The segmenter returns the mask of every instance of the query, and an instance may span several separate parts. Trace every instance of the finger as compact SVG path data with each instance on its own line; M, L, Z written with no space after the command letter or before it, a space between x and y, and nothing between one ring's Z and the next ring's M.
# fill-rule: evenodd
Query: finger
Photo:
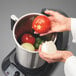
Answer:
M49 63L61 62L61 59L55 59L47 57L42 54L40 54L40 56L41 58Z
M57 61L59 60L54 60L47 57L45 57L45 56L40 54L40 56L41 58L49 63L59 62Z
M41 50L41 46L43 45L40 45L38 51L40 54Z
M49 63L53 63L58 62L63 62L63 59L51 59L46 61Z
M39 34L39 33L35 31L34 34Z
M46 58L50 58L50 54L48 54L44 52L40 51L39 54L40 55Z
M53 63L57 61L54 60L47 60L48 63Z
M58 12L50 10L46 10L45 13L50 15L55 16L57 13L58 15Z
M40 57L44 60L48 62L50 61L50 59L42 54L39 54Z
M63 60L60 58L59 59L54 56L53 58L53 55L55 54L50 54L51 56L50 58L49 54L47 54L43 52L42 52L40 53L39 54L39 55L41 58L49 63L60 62Z
M51 31L53 30L50 31L46 33L40 34L40 36L44 36L54 32L56 31Z
M55 20L55 18L56 17L52 16L47 17L49 18L51 22Z

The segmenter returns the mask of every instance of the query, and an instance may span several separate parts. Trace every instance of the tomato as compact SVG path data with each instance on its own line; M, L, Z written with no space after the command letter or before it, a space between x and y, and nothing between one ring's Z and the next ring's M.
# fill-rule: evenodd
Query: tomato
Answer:
M30 34L24 34L21 39L22 43L29 43L34 44L35 42L35 37L34 37Z
M47 16L41 15L39 16L38 16L33 20L32 27L36 32L40 33L44 33L48 31L49 31L50 27L50 23L51 23Z

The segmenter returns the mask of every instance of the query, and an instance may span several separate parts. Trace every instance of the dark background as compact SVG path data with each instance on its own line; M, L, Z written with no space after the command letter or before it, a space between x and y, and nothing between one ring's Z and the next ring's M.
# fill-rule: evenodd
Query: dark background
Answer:
M15 14L18 18L25 14L35 12L40 12L42 8L50 8L57 9L61 9L70 17L76 17L76 0L0 0L0 67L2 66L1 65L2 61L4 58L5 57L10 53L15 46L15 42L14 42L12 33L11 29L10 20L10 16L13 14ZM64 76L64 63L60 63L52 74L51 76ZM70 34L68 46L68 50L71 50L76 56L76 45L72 43L72 37L70 32ZM4 76L3 72L2 72L1 68L0 68L0 76Z

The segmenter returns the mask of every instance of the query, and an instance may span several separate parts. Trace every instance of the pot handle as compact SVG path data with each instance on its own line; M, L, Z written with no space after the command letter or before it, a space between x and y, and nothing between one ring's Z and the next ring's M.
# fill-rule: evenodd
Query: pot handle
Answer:
M11 30L13 30L13 27L15 23L18 19L15 15L11 15Z

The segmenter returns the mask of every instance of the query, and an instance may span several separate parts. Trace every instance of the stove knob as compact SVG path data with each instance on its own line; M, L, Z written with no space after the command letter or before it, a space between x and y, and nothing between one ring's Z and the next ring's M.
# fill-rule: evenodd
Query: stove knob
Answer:
M20 72L18 71L16 71L14 75L15 76L20 76Z

